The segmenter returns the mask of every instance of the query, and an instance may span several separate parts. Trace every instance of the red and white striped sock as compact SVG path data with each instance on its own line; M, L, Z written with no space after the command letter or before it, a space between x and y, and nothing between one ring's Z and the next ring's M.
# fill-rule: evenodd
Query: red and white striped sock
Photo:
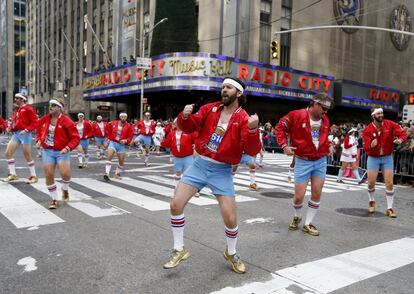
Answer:
M171 226L173 234L174 244L174 249L178 251L182 251L184 246L183 235L184 237L185 218L184 214L180 214L182 215L171 215Z
M394 194L394 189L390 191L388 190L386 190L386 195L387 205L387 209L391 209L393 208Z
M236 252L236 248L238 233L238 226L234 227L236 228L229 228L225 227L225 232L227 244L227 251L229 255L234 255Z
M15 163L15 159L14 158L12 159L7 160L8 167L9 171L9 174L14 175L16 175Z
M58 197L57 188L56 184L51 184L53 185L48 185L47 188L49 192L52 199L54 200L58 200Z
M308 208L306 216L305 225L310 225L308 224L312 223L313 219L318 211L320 202L315 202L311 200L309 200L308 203Z
M36 176L35 165L34 161L33 160L29 162L27 162L30 172L31 177L32 176Z

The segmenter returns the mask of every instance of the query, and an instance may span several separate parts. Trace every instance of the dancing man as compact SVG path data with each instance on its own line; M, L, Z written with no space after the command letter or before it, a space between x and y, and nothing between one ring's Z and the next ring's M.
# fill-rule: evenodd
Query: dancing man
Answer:
M176 267L183 260L187 259L190 255L189 251L184 247L184 229L185 223L184 208L192 196L206 186L210 188L218 201L225 227L225 232L227 247L224 253L224 258L229 262L236 273L244 273L246 269L244 264L236 250L238 231L234 188L232 176L232 165L240 163L243 151L252 156L256 155L260 149L258 126L259 119L257 115L249 116L241 107L246 98L243 94L245 87L244 83L236 78L225 78L222 85L221 96L221 102L210 103L201 107L197 113L192 114L194 105L186 105L177 118L178 126L186 133L199 132L195 145L196 151L199 155L185 172L175 191L175 193L170 205L171 221L174 243L174 248L170 257L164 268L168 269Z
M393 186L393 171L394 167L393 158L393 144L400 144L407 139L407 135L400 125L390 120L384 119L383 108L374 108L371 110L372 122L363 130L363 146L365 151L368 156L367 162L368 190L369 201L368 210L369 213L374 213L376 208L375 195L375 186L379 170L382 169L383 176L385 181L387 206L386 215L391 218L396 218L396 214L393 209L394 194L395 194Z
M294 212L293 222L289 225L289 230L297 230L301 219L301 209L303 205L303 201L309 180L311 181L311 198L308 203L308 208L305 223L303 227L303 231L313 236L319 236L319 232L312 222L319 208L322 190L326 176L327 164L327 155L333 152L333 148L328 139L330 123L326 113L332 107L333 99L324 93L315 94L307 109L293 110L280 119L275 130L275 134L279 145L283 148L284 153L291 156L295 155L294 175L295 189L293 202ZM286 133L291 141L291 146L287 145L287 140Z

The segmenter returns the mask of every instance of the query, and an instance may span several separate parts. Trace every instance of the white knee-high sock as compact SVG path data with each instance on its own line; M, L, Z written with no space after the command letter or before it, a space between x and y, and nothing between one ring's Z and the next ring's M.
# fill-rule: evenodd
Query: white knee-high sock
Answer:
M313 219L318 211L320 202L315 202L311 200L309 200L308 204L308 208L306 216L305 225L310 225L308 224L312 223Z
M390 191L388 190L386 190L386 195L387 205L387 209L391 209L393 208L394 194L394 189Z
M15 163L15 159L14 158L12 159L7 160L8 167L9 171L9 174L14 175L16 175Z
M68 191L69 187L70 180L62 180L62 189L66 191Z
M52 199L54 200L58 200L58 197L57 188L56 184L51 184L53 185L48 185L47 188L49 192Z
M338 173L337 180L342 180L343 172L344 171L340 168Z
M181 251L182 251L184 246L183 235L184 237L185 218L184 214L180 214L182 215L171 215L171 226L173 234L174 244L174 250Z
M84 163L83 162L83 153L78 152L78 159L80 164Z
M108 176L109 174L112 166L112 162L110 161L106 161L105 170L105 172Z
M36 176L35 165L34 161L33 160L27 163L30 171L30 175L32 176Z
M297 217L301 217L301 210L303 206L303 203L299 203L301 204L293 204L294 212L294 216Z
M234 255L236 252L236 248L238 233L238 226L236 226L236 227L232 229L225 227L225 232L227 244L227 251L229 255Z
M375 201L375 188L370 189L369 187L368 190L369 201Z
M249 170L250 176L250 184L256 183L255 182L255 169L251 169Z
M361 179L358 168L354 168L356 169L353 169L353 173L358 182L362 181L361 180Z

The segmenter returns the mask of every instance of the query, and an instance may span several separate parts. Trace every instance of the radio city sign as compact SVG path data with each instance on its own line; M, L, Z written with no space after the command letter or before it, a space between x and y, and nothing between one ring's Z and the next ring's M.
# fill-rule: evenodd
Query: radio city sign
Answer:
M322 92L333 93L333 77L330 77L292 69L287 69L260 63L223 56L199 52L175 53L165 54L153 57L151 67L144 75L146 89L158 87L162 90L163 81L169 81L168 86L174 84L170 81L175 79L175 84L181 89L186 80L190 80L193 86L202 85L206 80L215 82L215 87L219 89L221 80L228 76L237 77L244 81L247 86L246 93L252 95L277 96L289 96L293 98L310 98L313 92ZM113 70L85 76L83 84L85 92L91 92L95 89L113 88L117 86L133 85L139 83L142 79L142 70L131 64Z

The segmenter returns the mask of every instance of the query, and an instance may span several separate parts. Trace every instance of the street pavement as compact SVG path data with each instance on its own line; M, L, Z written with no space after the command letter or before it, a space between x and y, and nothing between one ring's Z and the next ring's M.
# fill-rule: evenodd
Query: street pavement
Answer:
M102 178L106 160L97 160L93 145L89 165L86 169L78 169L76 154L72 154L72 166L71 201L52 211L48 210L49 198L45 185L40 159L36 159L36 169L41 181L33 186L23 180L30 175L20 149L16 153L17 173L22 180L9 184L0 182L0 293L256 293L412 293L414 266L414 188L407 186L396 186L395 210L399 218L391 219L385 216L386 205L384 184L377 185L377 212L372 215L367 214L366 184L358 186L353 179L345 180L345 184L336 184L335 177L328 175L319 211L313 222L322 234L317 238L300 231L289 231L288 226L292 218L292 197L293 185L287 181L287 170L291 159L283 155L269 153L265 154L265 167L257 171L256 180L261 190L249 191L249 174L246 167L240 167L234 180L238 210L239 230L238 250L247 267L247 273L241 275L233 272L223 256L226 244L223 225L216 200L207 188L202 191L200 198L192 198L186 209L185 245L192 255L175 269L163 270L163 265L168 259L172 245L172 234L170 228L169 201L173 194L172 166L167 155L151 156L151 167L145 167L142 157L137 159L134 152L129 152L124 179L105 183ZM5 145L0 143L0 177L7 176L7 164L4 158ZM307 208L305 202L303 215Z

